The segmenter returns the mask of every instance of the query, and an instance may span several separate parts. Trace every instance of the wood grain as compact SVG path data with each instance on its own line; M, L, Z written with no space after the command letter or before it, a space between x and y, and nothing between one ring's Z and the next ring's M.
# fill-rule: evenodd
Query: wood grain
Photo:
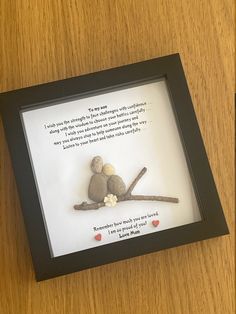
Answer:
M134 313L141 314L150 313L179 314L205 313L234 314L234 137L234 26L234 2L230 0L177 0L145 0L119 0L53 1L41 0L0 0L0 92L60 79L173 53L180 51L199 123L226 217L231 231L230 235L127 260L39 283L35 283L33 270L11 163L2 125L0 122L0 313L5 314L53 314L62 313L69 314L78 313L87 314Z

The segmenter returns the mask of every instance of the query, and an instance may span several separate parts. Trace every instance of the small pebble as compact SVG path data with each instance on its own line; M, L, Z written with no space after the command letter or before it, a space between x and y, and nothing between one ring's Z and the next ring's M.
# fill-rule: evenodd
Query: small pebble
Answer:
M103 165L103 161L101 157L99 156L97 156L93 158L91 164L91 170L95 173L101 173L102 171Z
M88 196L92 201L96 202L100 202L104 200L104 198L107 194L107 177L103 174L95 174L91 177L88 190Z
M121 195L125 194L126 190L126 188L125 184L120 176L116 175L109 176L107 184L109 192L117 196L121 196Z
M107 163L107 164L104 165L102 169L102 171L106 176L110 176L115 174L115 169L112 165Z

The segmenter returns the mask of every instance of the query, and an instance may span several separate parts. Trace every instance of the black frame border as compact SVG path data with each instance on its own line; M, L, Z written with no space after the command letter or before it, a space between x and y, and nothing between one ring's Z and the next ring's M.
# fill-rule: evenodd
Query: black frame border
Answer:
M89 74L58 81L2 93L0 95L0 108L2 116L7 140L11 156L21 203L25 224L27 230L37 281L43 280L81 270L132 257L205 239L230 233L229 232L204 146L179 54L175 54ZM147 82L154 79L160 79L165 77L182 143L202 217L202 221L121 241L98 247L57 257L51 257L47 233L30 159L21 119L21 111L28 108L36 108L40 106L53 105L62 102L112 91L128 87L132 84Z

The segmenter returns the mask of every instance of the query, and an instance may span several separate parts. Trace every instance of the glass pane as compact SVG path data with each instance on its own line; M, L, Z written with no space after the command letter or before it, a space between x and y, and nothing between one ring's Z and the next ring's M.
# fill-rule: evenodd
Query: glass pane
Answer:
M39 196L47 230L51 249L54 257L103 245L199 221L201 217L173 112L165 80L163 79L94 96L21 112L24 128L38 189ZM113 194L105 199L108 206L101 206L99 209L75 210L74 205L84 202L91 203L103 202L104 198L109 194ZM133 189L132 194L140 196L130 200L124 194L133 181L144 167L148 168ZM159 201L154 197L152 201L149 196L160 196L178 198L178 203ZM100 173L94 174L90 166L94 156L102 156L103 165L98 158L94 169ZM113 167L106 165L103 169L104 174L99 172L104 164L111 164L115 169L115 176ZM122 200L116 203L116 199Z

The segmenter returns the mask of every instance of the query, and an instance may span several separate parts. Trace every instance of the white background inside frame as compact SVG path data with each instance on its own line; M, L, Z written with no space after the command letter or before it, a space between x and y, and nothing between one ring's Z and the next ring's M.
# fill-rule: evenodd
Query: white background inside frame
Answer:
M147 234L199 221L201 218L192 185L169 97L165 80L100 95L24 112L22 116L39 192L53 256L58 256ZM95 155L101 155L105 163L110 163L115 166L116 172L123 179L127 188L143 167L147 167L147 171L133 190L133 194L158 195L176 197L180 199L178 204L150 201L129 201L118 203L114 208L104 207L98 210L80 211L73 210L73 206L84 201L90 202L88 198L88 187L91 176L90 163ZM94 239L97 234L101 235L101 241ZM158 219L158 226L154 226Z

